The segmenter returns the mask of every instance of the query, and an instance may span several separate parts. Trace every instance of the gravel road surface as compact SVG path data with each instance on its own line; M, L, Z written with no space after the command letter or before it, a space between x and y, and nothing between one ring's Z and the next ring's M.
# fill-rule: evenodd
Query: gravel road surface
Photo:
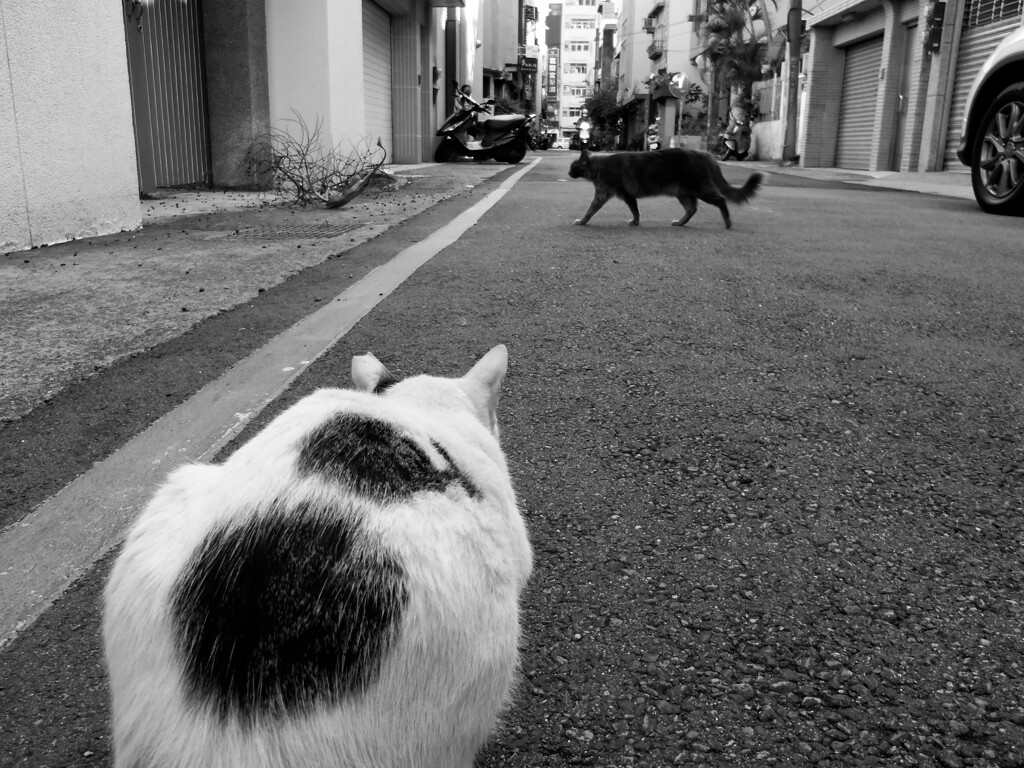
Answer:
M613 201L585 228L571 226L592 196L588 184L564 182L567 160L542 164L461 240L414 275L252 425L241 441L287 405L320 385L345 384L351 356L371 350L396 373L458 374L495 342L508 343L512 360L501 407L503 439L536 551L536 570L523 602L523 680L499 734L478 760L477 768L544 766L917 766L1024 767L1024 342L1024 267L1017 221L984 216L968 201L773 178L752 206L736 210L731 232L706 205L684 230L667 226L679 207L671 201L641 201L642 227L625 228L626 208ZM105 680L99 657L97 598L107 564L103 564L0 655L2 766L109 765ZM329 287L330 265L324 265L319 290Z

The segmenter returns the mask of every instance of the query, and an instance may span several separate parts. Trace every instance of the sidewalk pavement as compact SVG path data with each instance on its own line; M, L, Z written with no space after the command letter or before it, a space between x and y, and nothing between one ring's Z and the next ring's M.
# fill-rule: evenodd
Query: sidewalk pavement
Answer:
M271 193L172 191L144 202L143 229L81 240L0 256L0 412L0 421L18 418L76 379L93 375L118 360L180 335L204 319L242 304L301 270L340 255L429 208L511 168L503 164L460 163L389 166L392 181L368 192L340 210L288 208ZM973 199L969 173L901 173L783 167L769 161L728 164L761 171ZM567 166L576 153L552 151L540 154L545 162Z
M470 189L511 167L505 164L470 162L389 167L389 179L371 183L363 194L342 209L290 208L274 195L254 192L167 191L155 199L143 200L143 229L0 255L0 422L24 415L75 380L91 376L119 360L181 335L203 320L244 303L300 271L344 254L421 212ZM353 263L353 273L366 265Z
M974 200L970 171L967 167L953 171L929 172L864 171L834 168L806 168L780 165L778 161L727 162L731 165L753 168L764 172L784 174L822 180L839 181L877 187L939 195L969 200Z

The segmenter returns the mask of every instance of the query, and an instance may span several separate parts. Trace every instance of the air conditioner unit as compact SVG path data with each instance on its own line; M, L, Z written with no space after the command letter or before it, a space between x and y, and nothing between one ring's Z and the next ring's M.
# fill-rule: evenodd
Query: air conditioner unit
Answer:
M652 17L648 17L643 19L643 30L648 33L653 33L655 29L656 24L656 20Z

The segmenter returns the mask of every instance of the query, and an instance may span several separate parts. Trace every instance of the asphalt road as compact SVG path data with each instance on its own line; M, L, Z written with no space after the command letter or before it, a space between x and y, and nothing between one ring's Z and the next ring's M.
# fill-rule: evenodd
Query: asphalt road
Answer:
M626 228L626 206L611 200L586 228L572 226L592 196L589 183L567 180L568 156L549 154L481 222L413 275L260 415L226 452L296 399L321 386L345 385L350 357L370 350L397 373L459 374L495 342L509 345L510 369L502 401L502 437L536 550L536 570L524 604L523 684L496 740L477 762L483 766L626 765L971 765L1024 766L1024 527L1023 270L1019 220L985 216L972 202L773 175L753 204L733 210L734 229L726 231L717 210L704 205L686 228L670 227L680 208L673 200L641 200L642 227ZM0 654L0 766L109 766L106 689L98 640L99 602L108 557ZM349 278L328 261L163 348L125 361L54 405L45 419L51 442L60 444L62 422L106 415L90 427L97 442L125 441L168 393L191 391L206 369L179 361L253 343L239 328L272 337L316 296L341 291ZM451 218L468 200L451 201L364 246L395 251ZM73 455L38 471L68 474ZM8 444L4 461L34 462ZM746 172L730 167L726 174L738 185Z

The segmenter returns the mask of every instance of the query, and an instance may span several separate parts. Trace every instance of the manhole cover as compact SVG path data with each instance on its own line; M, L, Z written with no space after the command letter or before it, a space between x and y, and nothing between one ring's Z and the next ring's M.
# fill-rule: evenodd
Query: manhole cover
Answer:
M313 239L327 239L337 237L360 227L360 223L335 224L331 223L312 223L308 224L292 224L255 226L241 227L231 232L231 236L253 240Z

